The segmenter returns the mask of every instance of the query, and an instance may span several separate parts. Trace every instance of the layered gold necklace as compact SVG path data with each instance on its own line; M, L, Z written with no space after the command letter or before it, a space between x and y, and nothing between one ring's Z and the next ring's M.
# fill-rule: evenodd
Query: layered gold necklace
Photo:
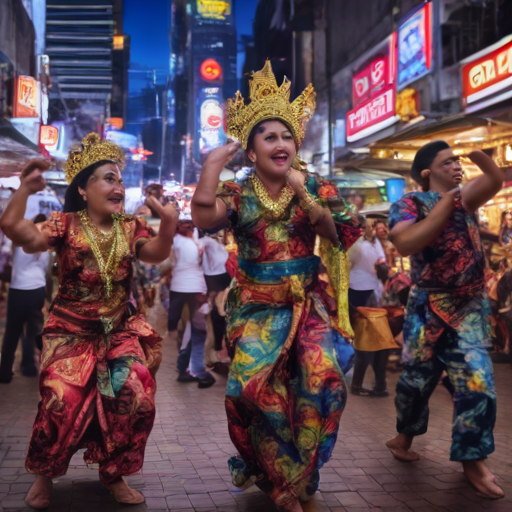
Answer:
M283 217L287 208L295 194L291 186L288 184L283 188L277 201L273 201L264 185L254 171L250 176L251 181L256 194L260 202L274 220L277 220Z
M128 245L124 233L122 222L124 219L124 214L113 214L113 227L109 232L105 232L99 229L91 220L86 210L82 210L79 214L84 235L96 259L102 280L105 286L105 297L110 298L113 288L112 281L121 261L128 251Z

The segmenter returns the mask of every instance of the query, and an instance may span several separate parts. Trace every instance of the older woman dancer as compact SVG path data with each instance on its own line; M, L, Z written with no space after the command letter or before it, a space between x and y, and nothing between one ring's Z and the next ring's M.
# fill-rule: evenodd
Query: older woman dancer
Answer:
M314 92L311 84L291 105L289 101L290 84L287 80L278 88L269 61L264 68L253 75L250 87L251 103L246 106L240 93L228 104L227 115L228 135L240 141L212 151L205 163L192 203L193 218L200 228L213 230L226 226L233 228L239 251L239 267L236 285L231 289L228 300L227 339L233 358L228 379L226 403L230 436L240 455L229 460L234 483L241 487L254 480L284 510L301 511L300 501L306 501L317 491L320 467L329 459L335 443L340 417L346 401L346 388L333 345L334 327L339 328L337 302L324 267L314 253L316 234L324 238L337 264L343 262L344 280L348 280L345 250L359 237L360 229L352 215L347 213L334 185L318 180L313 175L291 168L304 135L305 125L315 107ZM256 168L241 185L229 181L217 188L221 171L241 145Z
M90 134L83 141L81 150L71 152L66 163L66 177L69 184L63 213L55 213L39 228L23 218L28 196L44 188L43 172L50 166L45 160L32 160L23 170L20 187L13 196L0 220L0 227L12 241L29 253L55 249L58 259L59 289L43 331L43 346L40 381L41 399L34 425L25 468L38 475L25 500L33 508L49 507L52 489L52 479L65 474L72 455L80 448L87 448L84 457L87 462L99 463L99 478L120 503L134 504L144 502L142 494L130 488L121 477L138 472L142 468L145 446L155 418L155 374L161 359L161 338L134 309L130 301L132 261L136 258L149 263L159 263L169 256L178 215L171 203L165 207L153 198L147 201L162 219L158 236L139 218L123 214L124 189L121 174L125 158L122 149L111 142L101 141L96 134Z

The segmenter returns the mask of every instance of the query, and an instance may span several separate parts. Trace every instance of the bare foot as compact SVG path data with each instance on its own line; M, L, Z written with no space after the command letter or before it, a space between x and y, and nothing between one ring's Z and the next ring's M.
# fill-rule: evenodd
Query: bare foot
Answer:
M412 444L413 438L412 436L408 436L404 434L398 434L397 436L386 443L386 445L396 459L402 462L413 462L421 459L419 454L415 452L410 450Z
M503 491L496 483L496 478L486 465L484 460L470 460L470 461L462 461L464 473L470 482L476 489L478 494L489 499L499 499L504 497L505 495Z
M144 503L145 499L143 495L138 491L131 488L128 485L124 480L125 479L120 478L120 479L106 486L110 490L117 502L124 504L139 504Z
M278 507L279 510L283 512L303 512L303 510L298 500L291 502L284 506Z
M25 499L25 503L30 507L34 509L45 509L49 507L50 503L53 485L52 480L49 478L38 474L35 481L29 490Z

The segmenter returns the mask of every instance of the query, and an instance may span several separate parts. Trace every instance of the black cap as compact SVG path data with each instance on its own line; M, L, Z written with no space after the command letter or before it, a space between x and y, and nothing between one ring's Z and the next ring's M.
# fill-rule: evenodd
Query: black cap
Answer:
M439 152L450 148L449 144L441 140L434 141L427 144L418 150L413 161L411 171L411 175L414 180L421 185L422 181L421 172L425 169L429 168Z

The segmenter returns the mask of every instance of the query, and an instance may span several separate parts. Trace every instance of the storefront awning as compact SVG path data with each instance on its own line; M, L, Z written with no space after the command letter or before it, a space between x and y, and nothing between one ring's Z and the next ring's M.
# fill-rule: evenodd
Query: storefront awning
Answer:
M0 118L0 176L4 177L8 177L20 171L23 166L28 160L39 156L38 147L23 135L5 118Z

